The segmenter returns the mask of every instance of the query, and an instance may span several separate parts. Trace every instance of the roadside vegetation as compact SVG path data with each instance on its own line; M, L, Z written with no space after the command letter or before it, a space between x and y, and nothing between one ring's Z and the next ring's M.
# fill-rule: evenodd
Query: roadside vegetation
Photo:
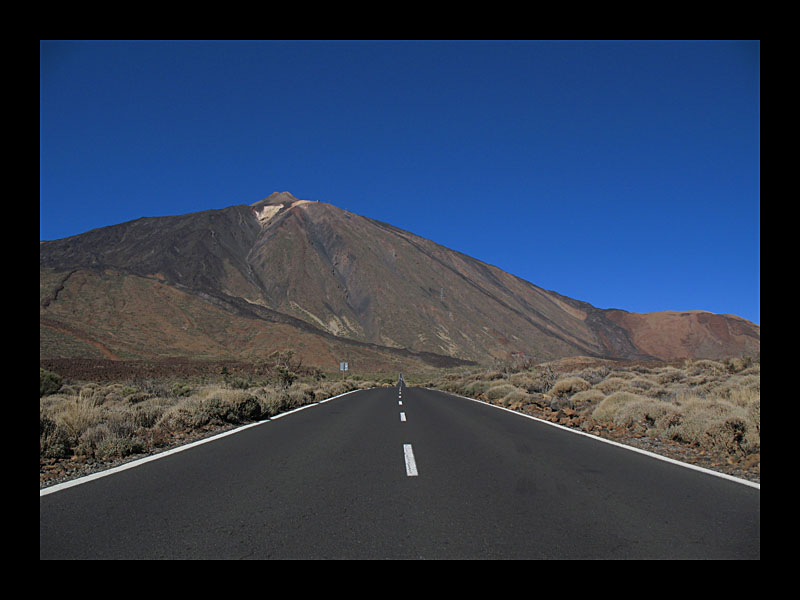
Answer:
M366 379L351 376L343 380L314 370L306 370L293 361L291 352L274 355L260 375L232 375L224 366L213 380L187 380L164 377L135 379L122 382L88 382L63 379L59 374L40 368L40 483L51 482L94 469L103 468L122 460L163 450L240 425L269 418L281 413L353 390L396 385L394 378Z
M694 458L701 457L710 466L728 465L746 471L749 478L760 478L760 356L722 360L688 360L672 364L623 363L582 357L565 359L546 364L464 370L447 374L425 383L429 387L466 396L519 411L563 425L664 453L670 451L679 458L683 449Z
M672 363L625 363L581 357L535 365L531 363L453 370L432 376L406 374L409 385L421 385L466 396L687 461L760 480L760 358L743 357L724 360L690 360ZM339 376L301 367L290 351L272 355L258 368L246 373L222 366L213 376L139 376L124 380L98 382L65 378L54 372L40 368L40 485L45 485L169 448L237 426L260 420L353 390L396 385L396 375L368 378L349 375L344 381Z

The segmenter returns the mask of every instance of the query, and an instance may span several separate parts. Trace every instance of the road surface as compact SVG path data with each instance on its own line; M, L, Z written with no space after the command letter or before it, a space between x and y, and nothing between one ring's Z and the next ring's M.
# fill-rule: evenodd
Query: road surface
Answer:
M478 402L435 391L404 386L354 392L245 429L234 434L111 475L51 493L40 492L40 559L151 559L760 559L760 489L662 461Z

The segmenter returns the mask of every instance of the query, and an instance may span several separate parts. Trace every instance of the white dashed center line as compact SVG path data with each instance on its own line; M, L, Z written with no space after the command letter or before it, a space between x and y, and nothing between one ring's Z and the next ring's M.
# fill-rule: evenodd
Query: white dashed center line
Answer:
M418 473L414 456L413 451L411 444L404 444L404 453L407 476L417 476Z
M406 422L406 417L404 412L400 412L400 418L401 422Z

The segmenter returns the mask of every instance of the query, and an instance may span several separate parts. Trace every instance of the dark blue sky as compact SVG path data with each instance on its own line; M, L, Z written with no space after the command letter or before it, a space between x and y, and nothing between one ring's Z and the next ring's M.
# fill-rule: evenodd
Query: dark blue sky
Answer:
M275 191L289 191L300 199L318 200L392 224L499 267L537 285L598 306L638 312L697 309L735 314L760 324L760 42L237 42L40 42L40 239L55 239L146 216L171 215L255 202Z

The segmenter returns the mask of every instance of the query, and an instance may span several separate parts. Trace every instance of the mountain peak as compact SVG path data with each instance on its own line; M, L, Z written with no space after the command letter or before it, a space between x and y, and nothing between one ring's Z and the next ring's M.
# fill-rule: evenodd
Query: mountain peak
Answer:
M283 209L311 202L307 200L301 200L292 195L289 191L284 192L274 192L267 197L250 205L254 214L258 219L262 226L266 225L274 216Z
M311 364L336 364L340 351L394 350L489 364L522 355L541 361L577 355L630 360L669 360L754 355L760 351L760 327L739 319L694 310L656 314L604 309L538 287L511 274L386 223L363 218L326 203L301 200L288 192L276 192L253 204L158 219L143 219L40 245L41 322L46 331L39 347L43 357L62 352L94 353L95 341L119 356L188 355L257 356L294 345ZM142 310L137 318L115 308L134 299ZM174 306L162 306L165 286L174 286ZM106 298L123 290L111 274L128 280L118 303ZM192 300L199 302L191 318L184 316L183 302ZM233 318L246 318L233 328L242 333L238 340L227 324ZM149 326L154 310L166 328ZM103 335L97 323L104 323L109 335Z
M256 208L260 208L267 204L271 205L280 204L290 204L299 200L289 192L285 191L286 192L274 192L267 197L252 204L251 207Z

